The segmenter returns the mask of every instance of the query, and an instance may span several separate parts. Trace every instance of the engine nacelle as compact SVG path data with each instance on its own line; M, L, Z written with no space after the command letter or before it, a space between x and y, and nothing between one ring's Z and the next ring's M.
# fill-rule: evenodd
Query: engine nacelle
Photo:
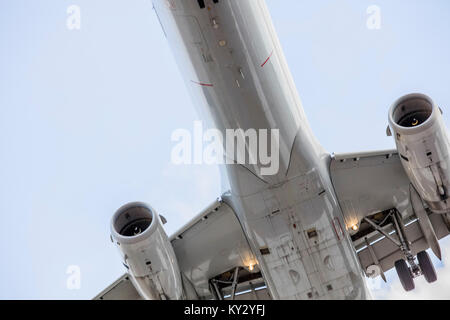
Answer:
M443 120L441 111L428 96L421 94L409 94L397 100L391 108L389 114L389 124L394 137L402 164L410 180L422 198L434 213L446 213L450 211L449 196L450 188L450 144L448 139L447 130Z
M149 206L143 203L135 202L126 205L120 208L114 215L111 222L111 235L113 240L121 253L123 259L124 265L128 268L132 281L140 295L145 299L154 300L166 299L177 300L183 298L183 289L179 268L173 248L163 228L160 216Z

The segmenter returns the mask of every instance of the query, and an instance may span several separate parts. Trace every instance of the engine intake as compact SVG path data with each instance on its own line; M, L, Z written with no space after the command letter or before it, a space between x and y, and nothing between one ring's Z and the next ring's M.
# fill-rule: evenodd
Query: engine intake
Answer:
M116 217L114 224L115 231L119 234L124 237L133 237L138 235L144 232L148 229L151 224L153 220L153 213L149 209L145 207L141 207L137 206L137 207L126 208L124 211L119 213Z
M420 126L428 120L432 114L433 110L433 103L426 97L418 95L414 95L410 96L406 96L398 101L393 109L392 114L392 119L394 123L401 127L407 128L416 127Z

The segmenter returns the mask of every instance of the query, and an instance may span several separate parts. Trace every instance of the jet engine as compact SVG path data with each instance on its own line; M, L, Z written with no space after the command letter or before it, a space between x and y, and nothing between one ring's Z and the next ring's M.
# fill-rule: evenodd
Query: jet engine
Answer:
M410 94L401 98L394 103L389 112L389 124L392 131L388 129L388 133L394 136L401 161L406 172L411 182L422 198L434 213L446 213L450 211L449 195L450 179L450 146L441 111L428 96L421 94Z
M121 207L114 215L111 222L111 239L117 246L122 256L124 265L128 270L131 279L138 292L144 299L153 300L167 300L165 299L177 300L183 298L183 289L181 276L175 254L172 246L162 226L162 221L160 216L149 206L143 203L135 202Z

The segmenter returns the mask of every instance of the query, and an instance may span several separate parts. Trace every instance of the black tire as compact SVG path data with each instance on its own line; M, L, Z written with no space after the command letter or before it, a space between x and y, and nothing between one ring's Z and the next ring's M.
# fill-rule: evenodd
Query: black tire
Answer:
M415 287L413 277L411 273L405 260L402 259L395 262L395 268L398 275L401 283L405 291L410 291L414 289Z
M426 251L422 251L417 254L418 263L427 282L430 283L435 282L437 279L437 275L435 269L427 252Z

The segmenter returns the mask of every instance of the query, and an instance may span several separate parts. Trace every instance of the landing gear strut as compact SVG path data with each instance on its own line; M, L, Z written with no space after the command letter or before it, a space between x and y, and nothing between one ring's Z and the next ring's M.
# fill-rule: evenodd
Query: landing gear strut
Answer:
M404 259L399 260L395 262L395 267L401 283L405 291L412 291L415 287L413 278L420 276L422 274L420 266L416 263L415 258L411 253L410 242L407 240L406 235L400 214L397 210L393 210L391 216L397 234L400 241L400 249L403 253L408 263L408 265Z

